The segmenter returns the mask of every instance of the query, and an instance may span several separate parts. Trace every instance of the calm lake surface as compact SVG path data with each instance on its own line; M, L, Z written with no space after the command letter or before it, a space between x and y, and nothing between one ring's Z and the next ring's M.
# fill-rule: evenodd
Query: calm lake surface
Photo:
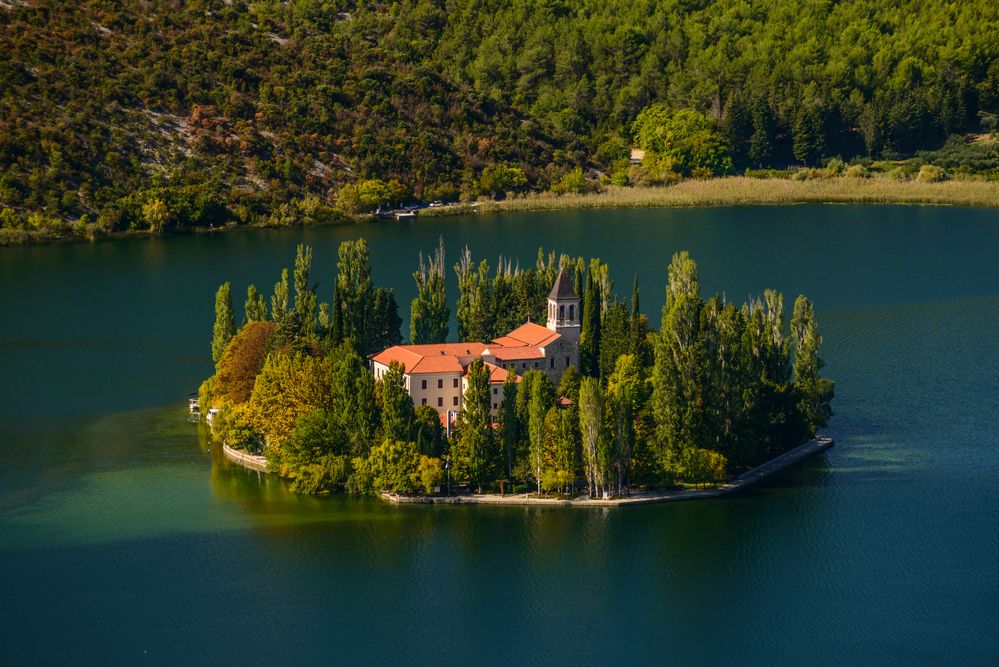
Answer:
M916 207L799 206L781 207L540 213L14 249L0 249L0 647L6 663L231 663L731 664L995 664L999 653L999 294L999 211ZM464 244L494 264L499 254L532 263L538 246L606 259L621 294L629 295L633 272L641 279L643 309L658 323L667 263L673 252L687 248L698 262L705 294L721 291L738 302L769 287L812 298L825 342L826 373L837 381L833 450L749 494L733 499L609 510L466 507L391 507L368 499L296 497L280 482L220 462L186 412L186 397L209 372L214 289L230 279L238 305L249 281L268 292L299 241L312 244L321 300L329 300L338 242L363 235L370 242L376 282L393 287L407 316L418 250L432 250L441 234L453 261Z

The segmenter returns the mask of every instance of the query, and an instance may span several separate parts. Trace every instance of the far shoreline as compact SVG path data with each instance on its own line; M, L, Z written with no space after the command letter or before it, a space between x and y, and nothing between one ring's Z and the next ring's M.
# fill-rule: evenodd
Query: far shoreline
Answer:
M788 178L755 178L744 176L732 176L704 179L688 179L672 185L654 186L608 186L600 192L577 194L529 193L500 200L482 200L450 206L420 209L416 219L448 217L493 213L611 209L700 208L740 206L784 206L808 204L829 205L843 204L874 205L947 206L976 208L999 208L999 182L982 179L955 179L936 182L898 181L886 176L876 175L864 178L842 176L796 180ZM0 247L10 247L78 242L92 242L138 238L165 238L198 234L213 234L241 230L268 230L348 226L384 222L372 214L358 214L339 218L331 223L294 225L230 224L215 228L183 228L163 234L154 234L148 230L117 232L92 238L76 236L52 236L45 233L10 230L0 236Z

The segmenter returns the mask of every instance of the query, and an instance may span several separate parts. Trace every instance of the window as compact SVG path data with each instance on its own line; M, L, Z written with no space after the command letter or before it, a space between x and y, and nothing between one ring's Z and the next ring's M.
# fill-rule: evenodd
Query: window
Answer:
M493 395L497 395L498 391L498 389L497 387L493 387L492 389L492 393Z
M423 379L425 380L422 380L422 389L426 389L427 387L427 380Z
M560 305L559 308L558 320L564 320L565 311L565 307L564 305Z
M550 368L554 369L555 367L555 360L553 356L550 361Z
M459 397L455 396L453 398L453 406L457 407L458 405L458 398Z
M426 397L423 397L421 400L421 405L425 405L427 404L427 400Z
M438 379L438 389L442 389L443 387L443 379Z
M460 379L456 378L454 379L453 380L453 388L458 388L459 386L459 380Z
M575 320L574 311L575 307L574 304L570 304L569 307L569 318L570 322Z
M527 367L526 362L522 362L522 369L526 369Z
M533 364L533 366L536 370L538 367L538 363L536 360Z
M568 368L570 364L570 357L567 356L565 359L565 367Z
M438 397L437 402L438 407L443 407L443 397Z
M496 410L497 408L497 403L495 402L493 402L492 406L493 410Z

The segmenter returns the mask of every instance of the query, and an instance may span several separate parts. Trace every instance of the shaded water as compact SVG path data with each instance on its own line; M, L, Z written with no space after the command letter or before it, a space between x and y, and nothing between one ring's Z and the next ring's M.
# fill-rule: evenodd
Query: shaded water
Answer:
M795 207L536 213L323 229L267 231L0 251L0 646L13 662L399 662L553 663L692 662L906 663L935 661L992 664L999 646L999 523L995 518L999 444L992 417L999 412L999 212L985 210L909 207L803 206ZM624 296L637 272L645 311L657 322L666 264L674 251L687 248L699 263L703 289L739 301L768 287L811 296L826 342L827 374L837 380L835 448L747 496L722 500L609 511L474 507L390 507L371 500L297 497L274 479L228 466L209 450L203 433L186 421L184 399L211 370L209 355L214 288L228 278L239 296L251 280L266 292L301 241L313 244L320 299L328 299L338 241L364 235L371 245L376 282L395 287L405 315L414 291L411 276L419 249L430 250L443 234L453 260L464 243L494 263L499 254L532 263L538 245L606 259Z

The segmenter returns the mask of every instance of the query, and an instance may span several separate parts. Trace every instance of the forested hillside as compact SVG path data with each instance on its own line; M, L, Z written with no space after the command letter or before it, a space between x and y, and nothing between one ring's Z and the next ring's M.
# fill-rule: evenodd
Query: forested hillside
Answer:
M328 218L392 201L465 197L560 184L576 169L620 175L635 141L669 152L670 127L693 133L693 155L708 145L709 162L671 157L662 168L679 176L794 164L820 165L828 157L899 157L941 147L949 136L994 130L999 101L999 5L991 0L873 0L793 2L786 0L405 0L393 3L208 0L82 0L78 2L9 0L0 6L0 227L35 229L71 221L87 233L270 220L274 225ZM978 162L987 171L999 166L993 147Z

